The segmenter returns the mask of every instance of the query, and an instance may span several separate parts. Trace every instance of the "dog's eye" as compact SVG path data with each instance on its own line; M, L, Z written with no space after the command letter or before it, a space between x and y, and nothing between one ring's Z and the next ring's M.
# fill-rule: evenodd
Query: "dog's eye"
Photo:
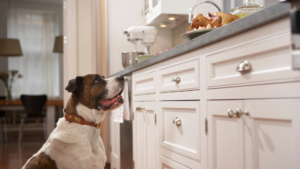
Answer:
M99 80L97 79L93 82L95 83L99 83Z
M104 79L105 79L105 76L100 76Z

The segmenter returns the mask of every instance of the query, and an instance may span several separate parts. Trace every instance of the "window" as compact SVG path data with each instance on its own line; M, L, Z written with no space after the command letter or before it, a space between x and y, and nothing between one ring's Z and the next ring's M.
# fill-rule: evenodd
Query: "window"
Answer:
M13 98L19 98L21 94L47 94L48 98L54 98L61 97L60 90L60 58L59 54L53 53L53 49L55 36L59 35L59 27L56 14L50 12L46 12L18 9L10 9L8 17L8 38L18 38L20 41L23 53L23 57L9 57L8 66L9 70L17 70L24 76L13 84L12 93Z

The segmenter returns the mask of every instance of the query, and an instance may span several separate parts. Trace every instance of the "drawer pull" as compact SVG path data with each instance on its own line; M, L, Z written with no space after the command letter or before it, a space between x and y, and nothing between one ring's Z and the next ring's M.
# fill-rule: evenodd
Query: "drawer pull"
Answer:
M142 107L140 106L137 106L136 109L136 111L140 111L145 108Z
M252 69L251 63L247 60L242 61L237 67L236 70L237 71L241 73L246 73L251 71Z
M243 115L247 115L248 116L249 115L249 111L247 111L243 112L239 107L235 113L232 109L228 109L228 116L231 118L235 116L237 116L239 118Z
M176 82L176 84L180 83L180 76L175 76L172 80L172 82Z
M177 117L173 120L173 124L174 123L179 126L181 125L181 119L178 117Z
M246 115L249 116L249 111L246 110L244 113L241 109L238 108L236 114L239 119L242 115Z

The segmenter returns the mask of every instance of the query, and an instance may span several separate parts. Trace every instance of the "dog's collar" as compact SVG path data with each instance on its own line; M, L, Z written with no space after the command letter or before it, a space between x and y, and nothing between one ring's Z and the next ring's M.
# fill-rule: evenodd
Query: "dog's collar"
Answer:
M87 125L92 126L97 128L98 129L100 128L101 124L102 123L96 124L88 122L83 118L78 116L65 113L65 119L68 121L78 123L76 124Z

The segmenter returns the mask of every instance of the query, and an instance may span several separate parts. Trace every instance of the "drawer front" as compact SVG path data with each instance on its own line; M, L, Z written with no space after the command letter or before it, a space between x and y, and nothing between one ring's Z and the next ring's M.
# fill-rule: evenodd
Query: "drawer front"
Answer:
M247 45L233 50L220 53L213 55L207 57L207 82L208 88L215 88L248 85L252 85L266 83L288 81L293 81L300 78L300 71L293 71L291 67L290 38L290 34L285 34L274 38L259 42ZM242 69L242 62L247 61L251 64L251 70L247 71L239 72L237 70L238 65Z
M200 101L175 101L173 102L160 102L160 113L159 111L160 117L159 129L160 135L160 144L161 148L164 148L175 153L182 155L197 161L200 161L200 132Z
M150 94L154 94L156 91L155 84L155 72L152 72L147 74L135 77L133 77L133 94L136 95Z
M178 91L195 89L199 89L199 61L198 59L196 60L190 61L176 65L162 69L159 70L160 90L160 92ZM176 78L178 79L176 82Z
M178 163L163 156L160 156L160 165L161 169L191 169Z

